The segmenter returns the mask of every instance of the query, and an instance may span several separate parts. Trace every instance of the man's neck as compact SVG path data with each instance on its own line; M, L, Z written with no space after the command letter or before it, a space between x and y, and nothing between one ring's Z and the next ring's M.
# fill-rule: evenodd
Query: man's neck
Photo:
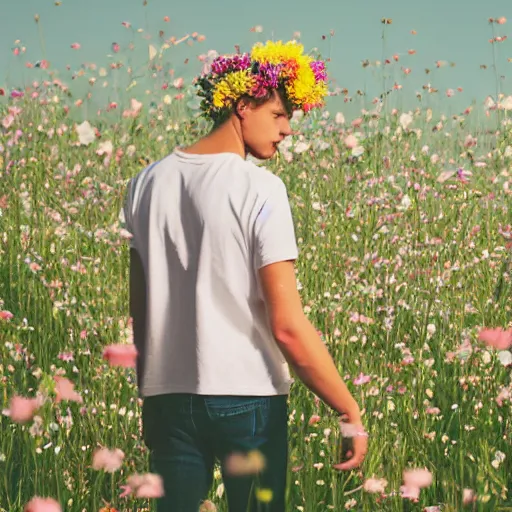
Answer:
M182 151L194 154L206 154L233 153L238 155L245 159L247 155L247 151L242 138L239 124L232 120L228 120L222 125L214 130L209 134Z

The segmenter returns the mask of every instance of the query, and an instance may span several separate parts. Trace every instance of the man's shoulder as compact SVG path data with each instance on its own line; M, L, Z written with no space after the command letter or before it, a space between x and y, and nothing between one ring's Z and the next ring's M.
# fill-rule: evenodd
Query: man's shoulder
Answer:
M243 163L245 167L244 168L255 184L262 193L269 193L281 187L285 186L283 180L266 167L263 165L259 165L250 160L245 160Z
M164 173L158 172L162 169L169 168L167 167L172 166L172 159L173 153L172 153L158 160L154 161L150 163L145 167L139 170L135 175L128 179L127 186L132 189L145 183L149 181L153 181L160 175L164 175Z

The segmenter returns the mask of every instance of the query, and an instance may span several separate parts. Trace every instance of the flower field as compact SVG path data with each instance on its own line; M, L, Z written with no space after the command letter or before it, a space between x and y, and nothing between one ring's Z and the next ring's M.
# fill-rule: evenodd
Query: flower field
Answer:
M283 141L278 157L265 164L285 181L292 206L300 252L297 276L306 313L320 332L363 410L370 448L362 469L346 473L336 472L340 434L338 420L298 381L293 386L290 399L289 511L416 511L512 510L512 208L512 129L508 119L512 98L502 94L452 117L426 106L401 111L378 98L356 118L349 119L340 111L293 117L294 135ZM39 75L24 87L0 89L0 387L3 411L0 417L0 511L92 512L150 510L159 485L148 472L147 453L141 437L140 407L130 353L122 352L132 336L128 307L128 248L119 217L127 181L149 163L206 133L207 126L194 115L193 85L166 72L162 47L151 46L147 71L157 85L147 99L132 93L130 73L121 98L93 108L94 88L129 67L117 42L109 66L89 66L83 74L89 88L82 97L73 96L65 80L56 76L47 60L25 66ZM204 510L227 511L220 472L216 471L215 482ZM494 128L468 129L468 124L477 109ZM205 37L194 33L187 40L200 43ZM23 47L20 42L13 51L22 59ZM391 56L388 65L400 68L400 62ZM199 56L205 67L212 53ZM166 45L181 44L178 37Z

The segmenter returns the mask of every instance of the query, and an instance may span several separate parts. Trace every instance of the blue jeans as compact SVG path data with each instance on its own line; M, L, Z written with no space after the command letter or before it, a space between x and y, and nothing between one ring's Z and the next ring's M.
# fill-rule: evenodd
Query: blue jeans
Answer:
M217 458L220 462L230 512L284 512L288 456L288 418L287 395L265 396L210 396L190 394L169 394L145 398L142 407L142 416L144 440L149 450L151 471L160 475L164 482L165 496L157 501L157 512L198 512L201 503L207 496L213 482L213 466ZM227 456L234 452L247 452L258 449L266 459L265 469L255 477L251 476L236 477L228 475L224 470L224 463ZM272 501L267 504L257 500L254 491L256 486L272 490Z

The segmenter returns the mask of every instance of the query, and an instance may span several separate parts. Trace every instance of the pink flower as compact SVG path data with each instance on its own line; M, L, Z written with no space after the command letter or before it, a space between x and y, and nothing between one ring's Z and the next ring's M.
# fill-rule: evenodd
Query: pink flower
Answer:
M225 468L226 474L237 476L257 474L261 472L264 468L266 463L265 458L258 450L254 450L246 454L237 452L232 453L225 459Z
M367 383L370 382L371 378L370 376L365 375L362 373L360 373L359 376L352 380L355 385L362 385Z
M464 147L469 148L473 147L477 145L477 141L478 139L474 137L470 134L468 134L465 139L464 143Z
M62 512L62 508L57 501L51 498L44 498L35 496L25 505L24 512Z
M7 321L13 318L14 315L9 311L3 310L5 311L0 311L0 320L5 320Z
M17 423L25 423L31 420L34 416L37 410L42 404L42 399L38 397L36 398L27 398L16 395L11 398L9 413L11 420Z
M420 488L419 487L415 487L401 486L400 488L401 496L405 499L409 499L414 501L418 501L420 492Z
M68 379L64 377L58 376L54 376L54 380L56 381L56 402L58 403L62 401L75 401L80 403L84 402L82 398L74 389L74 384Z
M72 43L71 46L72 49L80 49L81 47L81 45L80 44L75 42L76 43Z
M94 470L103 470L112 473L118 470L121 466L125 455L123 451L119 449L110 450L106 448L101 448L94 451L93 457L92 466Z
M200 512L215 512L217 511L217 507L216 506L213 502L209 500L205 500L201 505L199 511Z
M134 344L114 344L106 347L103 353L103 358L108 361L111 366L119 366L129 368L135 368L138 353Z
M346 438L362 436L367 437L368 435L365 430L363 426L359 424L354 424L343 421L340 421L340 431L342 436Z
M384 493L388 482L384 479L369 478L365 481L363 485L363 489L367 492L372 493Z
M113 44L112 42L112 50L114 53L118 53L120 49L120 45L118 43L114 42Z
M131 109L123 111L123 117L131 117L136 118L139 114L142 108L142 103L133 98L131 100Z
M354 135L350 134L344 139L344 143L347 147L348 149L352 149L356 147L358 144L357 138Z
M127 485L121 487L125 489L121 496L121 497L125 497L133 493L138 498L159 498L164 496L163 480L159 474L147 473L141 475L137 474L133 475L128 478Z
M496 23L501 25L505 24L507 20L506 17L501 17L495 20Z
M15 119L13 115L9 114L2 120L2 124L5 129L9 129L12 124L13 124Z
M405 487L411 488L415 487L420 488L431 486L433 478L431 472L426 469L414 469L404 471L403 476Z
M358 322L366 324L373 324L374 320L370 318L356 312L351 314L349 318L350 321L356 323Z
M351 124L354 128L356 128L360 127L363 121L363 119L361 118L357 118L353 120Z
M312 415L307 424L311 426L317 423L321 420L321 417L318 415Z
M183 88L184 82L184 80L181 76L173 81L173 85L176 89L180 89Z
M508 330L506 331L501 328L489 329L490 328L485 328L479 331L478 340L485 342L489 346L495 348L499 350L505 350L512 346L512 330Z
M168 16L164 16L163 20L165 21L163 22L168 22L170 21L170 17Z
M463 504L466 505L476 501L476 498L474 490L467 488L466 487L463 491Z

